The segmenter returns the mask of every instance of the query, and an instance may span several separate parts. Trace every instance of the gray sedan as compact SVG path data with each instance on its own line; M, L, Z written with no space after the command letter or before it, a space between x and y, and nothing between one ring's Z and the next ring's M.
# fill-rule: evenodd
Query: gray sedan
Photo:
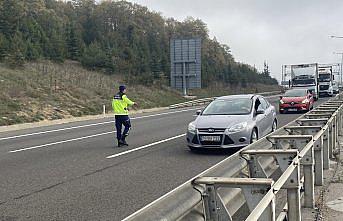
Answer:
M201 148L223 148L244 147L271 132L275 131L277 127L277 121L275 108L263 97L259 95L233 95L218 98L212 102L202 111L197 112L198 116L195 121L191 122L188 127L187 138L188 145L192 151Z

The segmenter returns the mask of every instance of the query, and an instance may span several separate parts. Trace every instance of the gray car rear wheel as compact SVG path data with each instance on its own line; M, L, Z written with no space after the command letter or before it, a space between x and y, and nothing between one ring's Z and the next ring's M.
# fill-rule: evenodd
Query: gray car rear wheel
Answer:
M277 123L276 118L273 122L271 133L272 133L277 130Z
M258 129L254 128L251 134L250 143L253 143L257 141L258 139L258 135L257 130Z

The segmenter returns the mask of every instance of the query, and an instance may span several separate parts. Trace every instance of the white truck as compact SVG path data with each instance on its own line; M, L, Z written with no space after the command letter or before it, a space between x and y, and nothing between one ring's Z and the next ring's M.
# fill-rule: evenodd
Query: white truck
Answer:
M332 66L319 66L318 71L319 90L319 95L322 96L333 96L334 94L334 87L333 89L334 83L334 76L332 70Z
M290 68L290 76L291 74L290 87L293 88L307 88L312 93L315 100L319 99L319 94L318 73L318 64L316 63L312 63L310 64L306 64L288 65L284 66Z

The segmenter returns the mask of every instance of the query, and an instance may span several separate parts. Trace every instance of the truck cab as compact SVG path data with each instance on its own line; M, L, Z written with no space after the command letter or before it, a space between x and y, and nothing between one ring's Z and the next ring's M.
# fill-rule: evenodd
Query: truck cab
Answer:
M326 69L319 69L318 75L319 89L319 95L322 96L332 96L334 95L334 91L333 86L334 77L332 73L331 69Z

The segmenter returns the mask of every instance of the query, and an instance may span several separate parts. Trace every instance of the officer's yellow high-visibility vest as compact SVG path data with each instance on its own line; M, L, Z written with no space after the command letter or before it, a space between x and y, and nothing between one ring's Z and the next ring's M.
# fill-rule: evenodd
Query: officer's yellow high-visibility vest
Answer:
M134 104L134 102L129 99L124 93L118 92L113 98L112 103L112 107L115 115L127 115L129 114L128 107Z

